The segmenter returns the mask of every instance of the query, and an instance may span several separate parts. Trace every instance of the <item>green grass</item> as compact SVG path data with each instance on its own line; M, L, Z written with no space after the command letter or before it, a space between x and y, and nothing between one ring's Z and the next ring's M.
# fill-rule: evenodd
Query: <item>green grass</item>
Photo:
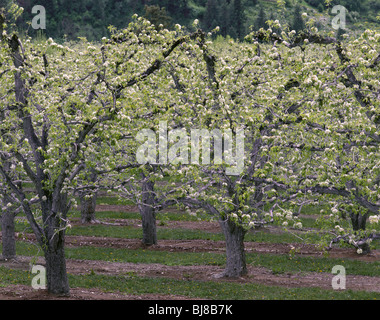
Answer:
M67 235L84 236L91 236L108 237L132 239L137 238L142 239L142 229L131 226L121 226L103 225L99 224L97 225L75 225L67 231ZM318 243L321 236L316 233L297 233L290 229L290 232L281 231L280 227L278 233L270 233L264 228L248 232L245 237L245 241L263 242L272 243ZM177 228L173 229L167 228L161 228L161 223L159 223L157 232L158 240L193 240L195 239L221 241L225 240L222 232L210 232L198 230ZM185 213L167 212L157 214L158 221L163 221L164 227L167 221L182 221L197 220L195 216L190 216ZM99 212L96 216L100 219L141 219L140 213L132 212L125 213L108 211L110 212ZM16 232L33 232L25 220L16 220ZM310 218L301 218L304 228L315 228L316 224L315 220ZM380 248L380 242L376 241L372 244L375 250ZM73 216L79 218L80 212L74 212Z
M316 219L310 218L299 218L300 222L301 221L303 228L316 228L317 226Z
M346 274L356 275L375 276L380 277L380 262L367 262L349 259L340 259L325 257L311 257L293 256L281 254L277 255L267 254L257 254L249 253L247 256L247 262L255 266L259 266L269 268L275 273L300 272L319 272L332 273L332 268L336 265L340 265L344 266L346 270Z
M243 284L239 283L208 281L209 282L194 281L190 278L186 281L161 278L151 278L139 277L131 273L126 275L110 276L96 274L80 275L69 275L71 287L97 288L110 291L119 291L129 294L143 294L147 293L174 294L211 299L356 299L380 299L380 293L359 292L347 290L340 292L315 288L284 288L247 283ZM82 246L84 247L65 247L66 257L71 259L96 260L114 262L147 263L157 263L170 266L210 265L224 267L226 258L224 252L176 252L136 249L138 250ZM380 262L366 262L348 259L334 259L327 257L309 257L285 254L268 254L246 253L247 264L258 267L264 267L276 274L304 272L318 272L331 273L334 265L342 265L346 268L346 272L351 275L380 276ZM142 229L130 226L100 225L75 225L68 231L68 235L96 236L132 239L142 239ZM199 230L163 228L159 227L157 232L158 240L191 240L198 239L205 240L224 241L224 236L222 232L208 232ZM250 241L272 243L299 243L303 241L289 232L268 233L268 229L258 229L246 234L245 241ZM12 284L30 284L31 276L27 271L11 270L0 267L0 287ZM158 220L165 222L170 221L197 221L199 217L191 216L184 212L160 212L157 216ZM141 219L140 214L136 212L109 212L97 212L98 219ZM19 255L33 256L42 255L42 251L29 242L17 241L16 250ZM319 215L322 206L305 206L300 213L308 215ZM312 217L301 218L304 228L317 228L318 224ZM96 202L106 204L121 204L116 197L99 197ZM31 231L23 221L16 221L16 232ZM309 241L316 243L319 237L316 233L308 236ZM70 216L80 218L80 211L73 211ZM307 235L296 233L302 237ZM380 248L380 244L375 247Z
M163 294L180 295L195 298L226 300L246 300L250 299L259 300L315 300L319 299L324 300L350 300L354 299L361 300L376 300L380 299L380 293L372 293L368 292L347 290L341 291L325 290L317 288L288 288L249 283L238 283L209 281L179 280L160 278L139 277L132 274L113 276L101 275L92 273L85 275L75 275L69 274L69 279L70 287L74 288L78 287L87 289L96 288L106 291L117 291L123 293L132 295L153 294ZM14 270L0 267L0 286L7 286L13 284L19 284L30 285L31 275L28 271Z
M0 267L0 288L3 287L10 285L14 285L18 284L29 285L31 284L31 273L26 271L20 270L11 269L1 266Z
M196 297L208 299L229 300L240 300L253 299L272 300L279 299L283 300L318 299L380 299L380 293L355 292L350 290L342 292L337 292L330 290L324 290L317 288L286 288L248 283L244 284L208 281L204 282L199 281L166 279L124 276L116 276L88 275L80 278L76 277L70 277L74 286L91 288L93 283L99 288L110 291L117 290L130 294L147 294L151 293L183 295L195 298Z
M215 265L223 267L225 264L225 254L214 252L177 252L136 249L122 249L84 246L82 247L65 247L66 257L71 259L88 260L96 260L114 262L145 263L157 263L165 265ZM271 270L275 273L298 272L325 272L330 273L334 265L343 265L346 269L346 273L353 275L380 276L380 261L376 262L367 262L349 259L338 259L326 257L307 257L295 255L281 254L270 254L246 253L247 264L259 267L264 267ZM38 254L38 247L29 243L18 241L16 247L17 253L21 255L34 256ZM43 255L40 250L39 255Z
M182 265L180 266L199 265L224 265L225 259L224 254L217 253L197 252L186 252L188 253L180 252L160 251L137 249L138 250L127 249L123 249L84 247L79 248L66 248L66 254L67 258L93 260L99 260L115 262L144 263L157 263L172 266Z
M128 212L108 211L98 211L100 212L96 212L96 218L99 219L141 219L141 217L140 213L136 212ZM80 218L81 215L79 210L71 210L69 214L69 219L72 218Z
M94 225L75 225L71 228L67 230L67 235L80 236L92 236L118 238L135 239L135 238L142 239L142 229L132 226L119 226L96 224ZM316 243L320 240L320 236L314 233L292 234L293 231L289 232L283 232L279 229L280 233L270 233L265 229L258 229L247 233L245 237L245 241L250 242L287 243L302 243L307 241L310 243ZM224 236L222 232L209 232L200 230L176 228L172 229L168 228L161 228L159 224L157 232L158 240L191 240L198 239L205 240L224 241ZM139 213L117 213L107 212L97 217L99 218L111 218L116 219L120 218L131 219L140 219ZM23 222L16 222L16 232L32 232L31 228ZM375 247L380 244L374 243ZM175 212L170 214L174 216Z
M119 200L119 198L118 197L110 196L98 196L96 200L97 205L98 204L115 205L134 205L134 203L130 201L124 200ZM79 198L77 201L78 205L80 203Z
M66 232L68 235L83 236L91 236L108 237L132 239L136 238L141 239L142 237L142 229L131 226L94 225L87 226L74 226ZM172 229L168 228L158 228L157 235L158 240L192 240L196 239L220 241L224 240L224 236L222 232L210 232L199 230L176 228ZM248 232L245 237L245 241L267 242L274 243L280 243L289 242L298 243L303 241L290 233L271 234L264 231L256 231L254 232ZM318 240L318 235L311 235L310 239Z
M92 225L88 226L75 226L68 230L68 235L85 236L89 236L110 237L132 239L138 238L142 238L142 229L131 226L122 226L100 225ZM157 232L157 236L159 240L191 240L195 239L212 240L223 240L224 238L223 233L215 233L202 231L198 230L180 229L172 229L158 228Z
M208 215L196 216L192 216L184 212L168 212L164 211L156 214L156 219L164 221L199 221L200 218L203 221L208 221L212 218ZM95 214L98 219L141 219L141 216L139 212L129 212L107 211L100 211ZM80 216L80 211L76 210L71 210L69 216L79 218Z

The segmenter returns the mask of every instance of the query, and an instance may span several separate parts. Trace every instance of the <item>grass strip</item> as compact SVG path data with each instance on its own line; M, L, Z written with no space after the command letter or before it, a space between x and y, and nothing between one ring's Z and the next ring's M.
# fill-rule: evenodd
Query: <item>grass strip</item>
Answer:
M131 295L156 294L179 295L197 298L202 298L216 300L327 300L380 300L380 293L347 290L341 291L328 290L313 287L311 288L289 288L249 283L244 284L227 282L183 280L178 280L163 278L152 278L135 276L130 274L114 276L101 275L92 273L87 275L75 275L69 274L69 281L71 289L77 287L90 289L95 288L110 292L119 292ZM32 276L29 272L20 270L13 270L0 266L0 287L8 286L14 284L30 285Z
M157 263L172 266L207 265L224 266L226 258L224 253L204 252L177 252L136 249L121 249L97 247L84 246L82 247L67 247L65 250L67 259L98 260L112 262L147 263ZM300 272L321 272L332 273L332 268L336 265L340 265L344 266L346 270L346 274L370 276L380 277L380 261L370 262L348 259L340 259L325 257L305 257L296 255L282 254L269 254L247 253L246 256L247 264L258 267L264 267L273 271L273 273ZM29 256L42 255L42 251L38 252L38 248L30 243L22 242L17 242L16 250L18 254Z
M94 225L84 226L77 225L67 231L67 235L84 236L113 237L113 238L138 239L142 239L142 229L131 226ZM222 241L225 239L222 232L209 232L200 230L177 228L162 228L158 227L157 234L158 241L161 240L207 240ZM249 242L250 241L274 243L301 243L304 241L288 232L280 233L269 233L264 230L260 231L248 232L245 237L245 241ZM317 234L308 234L307 236L309 241L316 242L320 239Z

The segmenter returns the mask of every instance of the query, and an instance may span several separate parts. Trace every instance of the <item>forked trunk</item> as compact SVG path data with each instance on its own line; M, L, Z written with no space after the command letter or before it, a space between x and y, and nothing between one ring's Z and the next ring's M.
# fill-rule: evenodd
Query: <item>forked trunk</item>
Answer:
M225 221L220 221L221 226L223 230L225 236L226 246L226 267L224 272L221 276L228 277L239 277L247 274L246 260L244 246L244 237L246 232L243 228L232 221L228 219Z

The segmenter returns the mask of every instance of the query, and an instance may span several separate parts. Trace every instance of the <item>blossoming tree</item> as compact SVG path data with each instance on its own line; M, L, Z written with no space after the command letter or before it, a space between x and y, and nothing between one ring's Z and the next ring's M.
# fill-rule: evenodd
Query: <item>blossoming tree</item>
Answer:
M43 43L35 44L28 40L22 43L17 34L8 35L4 27L4 17L0 20L1 48L1 90L2 112L7 113L1 123L2 135L0 139L1 153L0 173L2 180L12 192L22 209L45 255L48 292L56 294L69 294L69 289L64 252L65 229L69 226L67 215L72 203L70 191L74 189L78 181L83 180L85 176L79 174L85 169L94 168L106 158L110 148L98 149L100 141L115 141L118 133L118 120L133 112L133 102L134 90L138 91L137 84L144 81L162 67L162 62L182 43L187 41L188 37L174 38L174 34L145 31L149 24L141 19L136 19L123 31L109 39L104 39L104 45L100 48L91 45L84 40L76 47L58 45L51 39ZM13 172L25 174L32 182L37 195L30 201L19 186L15 175L6 170L9 163L14 165ZM111 162L100 166L112 166Z
M290 168L296 168L289 180L293 186L313 194L330 195L329 200L332 208L329 220L323 219L330 233L336 234L333 238L329 236L324 238L330 242L329 249L334 242L346 242L356 247L359 253L368 252L371 241L379 238L378 228L374 228L379 219L380 204L379 183L380 172L379 151L380 134L379 127L379 67L380 61L379 44L380 34L375 31L367 30L357 39L342 42L332 37L319 35L314 28L298 35L288 34L277 35L263 30L256 34L259 39L274 41L295 53L298 52L290 62L294 64L300 62L298 71L294 75L295 80L301 84L297 89L307 92L309 98L304 101L304 106L299 114L300 122L303 126L303 132L299 132L294 124L289 127L289 134L291 138L282 145L287 150L294 150L287 153L290 163ZM366 230L366 223L369 219L372 229ZM344 221L350 219L349 225Z

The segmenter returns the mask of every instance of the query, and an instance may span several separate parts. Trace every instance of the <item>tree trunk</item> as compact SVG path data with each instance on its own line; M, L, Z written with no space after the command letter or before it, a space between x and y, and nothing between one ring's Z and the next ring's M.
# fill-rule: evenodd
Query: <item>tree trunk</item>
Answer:
M142 240L143 244L148 246L152 245L157 244L157 240L156 219L155 209L154 182L150 181L148 178L144 177L142 184L142 204L139 205L139 210L142 218L142 222L143 238Z
M53 194L44 194L47 199L40 202L42 213L43 226L37 225L29 205L23 206L28 219L39 243L42 247L45 253L47 284L47 288L49 293L60 295L69 295L69 289L64 251L64 241L67 213L68 209L67 202L67 194L61 194L65 175L60 175L58 179L53 181L57 184ZM38 147L44 149L47 145L47 140L48 127L44 127L41 140L39 140L34 129L33 119L27 110L29 93L25 83L25 78L21 75L21 71L17 71L14 76L15 80L14 90L15 94L15 99L18 106L18 112L22 125L22 129L33 151L36 170L35 175L26 170L27 175L32 175L32 180L38 180L35 184L37 190L41 194L45 193L43 181L47 179L47 175L43 171L43 166L45 159L42 153L38 152ZM9 48L11 49L14 66L19 68L24 66L24 58L21 54L20 43L18 36L15 32L8 42Z
M368 213L367 213L363 215L359 214L351 213L350 216L354 232L355 231L366 230L366 222L368 217ZM364 244L360 245L360 249L362 249L362 253L365 254L371 253L370 252L370 247L368 243L362 243Z
M143 237L142 241L144 245L150 246L151 245L157 244L156 218L154 210L151 209L147 207L141 207L140 211L142 218Z
M79 193L81 208L81 222L84 223L93 223L97 222L95 217L97 192L86 190L85 190ZM93 169L89 169L87 173L88 181L94 184L95 184L97 180L98 176ZM91 198L86 199L86 196L91 196Z
M3 259L11 259L15 258L16 254L15 233L15 225L14 221L15 217L15 213L12 211L13 207L12 205L9 209L7 206L8 204L13 202L11 198L8 194L6 189L0 191L3 193L3 204L6 209L2 213L1 223L2 233L2 240L3 250L2 255ZM10 166L10 162L4 164L4 170L9 173L11 171Z
M67 223L66 217L69 209L67 199L67 193L61 194L57 194L57 199L53 199L51 208L48 204L51 209L43 213L43 218L45 222L44 229L44 234L41 239L42 243L41 244L45 254L46 270L47 289L50 294L62 296L69 296L70 291L66 268L66 263L64 247L65 245L65 235Z
M84 223L92 223L96 222L96 203L97 193L93 194L91 198L86 199L86 195L91 195L89 194L84 192L80 194L81 214L81 222Z
M45 250L46 271L47 287L48 292L52 294L63 296L68 296L70 292L67 274L66 268L66 264L64 248L64 237L62 231L62 235L55 235L60 238L52 243L48 244L47 248Z
M226 221L220 221L221 226L223 230L225 236L226 246L226 267L224 272L221 276L228 277L239 277L247 274L246 260L244 246L244 238L246 231L240 226L236 224L231 220L227 219Z
M9 210L5 210L2 215L2 240L3 250L2 255L3 259L10 259L15 258L16 254L15 237L15 227L14 220L15 216L14 213Z
M366 228L366 221L368 217L368 214L364 214L364 215L352 213L350 215L353 228L354 231L365 230Z

